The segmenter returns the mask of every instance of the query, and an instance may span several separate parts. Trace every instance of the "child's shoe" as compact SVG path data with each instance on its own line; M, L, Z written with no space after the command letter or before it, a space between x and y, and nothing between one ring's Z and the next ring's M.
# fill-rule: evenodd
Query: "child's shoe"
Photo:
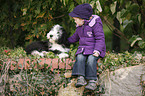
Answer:
M83 76L79 76L77 79L77 83L75 85L76 87L80 87L86 85L87 83Z
M93 80L90 80L88 84L85 88L86 89L91 90L95 90L97 87L97 81Z

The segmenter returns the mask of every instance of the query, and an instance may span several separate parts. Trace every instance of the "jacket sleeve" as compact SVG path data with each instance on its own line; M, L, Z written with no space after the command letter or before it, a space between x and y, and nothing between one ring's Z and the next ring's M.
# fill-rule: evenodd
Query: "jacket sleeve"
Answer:
M79 41L79 37L77 31L76 29L76 31L72 36L68 38L68 40L70 43L74 43L78 41Z
M101 18L99 18L96 20L96 24L93 26L93 30L95 41L95 46L94 50L98 50L98 51L102 52L103 49L104 51L105 45L105 38L104 34L103 27L102 23Z

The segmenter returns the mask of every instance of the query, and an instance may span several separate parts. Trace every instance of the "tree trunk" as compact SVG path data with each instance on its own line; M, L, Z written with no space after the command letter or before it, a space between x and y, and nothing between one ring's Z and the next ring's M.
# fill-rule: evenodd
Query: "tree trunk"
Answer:
M118 36L120 36L117 32L117 30L113 30L112 41L113 39L112 44L112 49L113 51L118 53L119 51L120 53L120 37ZM120 24L118 20L116 19L118 18L114 18L113 22L114 20L114 26L118 29L120 30Z
M114 24L113 24L115 28L113 31L112 40L113 40L112 43L112 49L113 51L118 53L119 51L120 53L120 36L117 31L116 29L118 29L119 31L120 29L120 23L116 17L113 19ZM119 10L119 3L117 3L116 8L116 12L120 11Z

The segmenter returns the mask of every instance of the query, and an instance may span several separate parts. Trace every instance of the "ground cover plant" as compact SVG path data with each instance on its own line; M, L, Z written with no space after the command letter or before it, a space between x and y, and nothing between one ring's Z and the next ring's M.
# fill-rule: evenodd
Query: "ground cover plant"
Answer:
M54 69L53 71L51 65L49 68L47 64L44 64L44 68L42 69L36 68L34 67L35 65L30 62L26 62L31 64L29 65L32 66L30 69L21 69L15 68L14 70L10 70L10 62L6 63L5 63L9 58L10 60L18 62L18 59L23 58L30 58L31 61L36 60L37 60L36 66L42 61L39 59L43 57L37 56L30 56L32 55L27 56L26 53L23 48L20 47L13 50L6 47L2 47L4 48L0 48L0 60L1 70L0 79L0 83L1 91L2 89L1 95L7 95L5 96L12 95L10 96L17 95L23 95L21 96L28 95L33 95L52 96L56 96L58 93L59 88L62 86L66 87L69 82L70 82L71 78L65 78L64 73L72 70L58 69ZM127 67L137 65L144 62L143 61L142 57L144 56L144 53L138 52L130 53L127 51L123 53L114 53L108 52L106 53L106 57L100 60L98 64L98 71L100 74L106 70L109 69L110 71L114 71L116 69L123 67ZM95 94L103 94L104 92L104 86L99 86L98 84L98 88L92 93ZM71 46L71 49L69 54L71 59L73 59L75 58L74 54L75 55L76 48L73 48L73 46ZM42 58L59 58L53 55L53 53L49 53L44 57ZM84 93L85 94L89 94L86 90ZM73 66L73 62L69 65Z

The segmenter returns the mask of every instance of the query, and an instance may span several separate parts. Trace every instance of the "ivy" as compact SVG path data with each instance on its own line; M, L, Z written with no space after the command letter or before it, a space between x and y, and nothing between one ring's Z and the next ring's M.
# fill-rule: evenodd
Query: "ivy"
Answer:
M67 84L70 83L71 78L65 78L65 72L69 71L70 70L60 69L53 69L52 71L52 66L48 66L48 64L44 64L43 70L42 68L43 67L38 64L41 62L43 62L39 59L43 57L36 56L32 56L30 55L27 57L31 60L26 62L30 65L29 69L26 68L25 70L23 67L25 65L21 64L17 65L18 61L18 59L22 58L26 58L27 56L23 48L16 48L13 50L10 49L6 47L2 47L1 49L0 47L0 64L1 74L0 81L0 85L3 86L3 90L1 94L2 95L8 95L6 94L13 95L47 95L54 96L58 94L58 90L63 86L63 87L67 87ZM125 67L127 67L137 65L141 63L143 63L142 57L145 56L145 53L138 52L130 53L127 50L126 52L120 53L113 53L107 52L105 57L102 59L100 61L97 65L98 65L98 73L100 73L100 74L107 70L113 71L120 68ZM84 91L84 94L103 94L104 92L104 86L102 85L98 85L97 89L93 92ZM76 48L72 48L74 47L72 45L70 53L70 59L71 57L73 61L74 60L75 54ZM11 64L9 63L13 61L17 63L14 63L11 65L15 66L15 69L13 70L10 69ZM48 57L58 58L54 56L49 56L50 55L54 55L50 53L49 53ZM9 62L5 62L9 60L7 59L11 59L10 62ZM71 61L70 65L73 66L73 64ZM18 69L19 66L22 69ZM31 63L34 62L35 60L35 63ZM36 65L37 67L37 68L35 67Z

